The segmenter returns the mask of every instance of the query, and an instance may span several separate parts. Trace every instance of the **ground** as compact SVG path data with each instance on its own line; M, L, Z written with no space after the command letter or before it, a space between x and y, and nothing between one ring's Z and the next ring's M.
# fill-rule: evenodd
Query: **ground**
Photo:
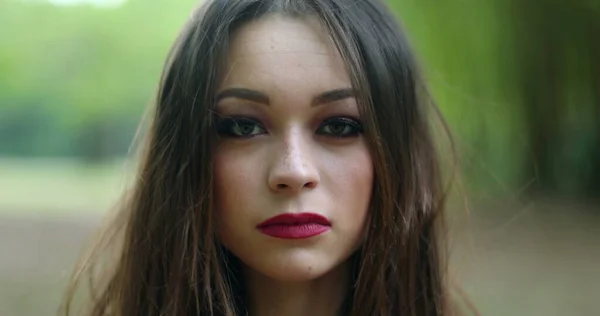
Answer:
M0 221L0 316L35 316L56 315L57 309L70 273L79 253L80 249L94 227L95 220L89 219L82 219L78 220L61 218L47 219L13 216L1 216Z

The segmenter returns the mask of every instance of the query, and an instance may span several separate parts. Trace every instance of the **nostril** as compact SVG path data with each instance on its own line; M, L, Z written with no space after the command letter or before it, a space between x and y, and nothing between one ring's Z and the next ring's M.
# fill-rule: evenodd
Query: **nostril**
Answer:
M309 188L315 188L316 186L316 182L307 182L304 186L304 187Z
M302 187L311 189L316 187L316 182L306 182ZM286 184L277 184L276 186L278 190L284 190L290 188L290 186Z

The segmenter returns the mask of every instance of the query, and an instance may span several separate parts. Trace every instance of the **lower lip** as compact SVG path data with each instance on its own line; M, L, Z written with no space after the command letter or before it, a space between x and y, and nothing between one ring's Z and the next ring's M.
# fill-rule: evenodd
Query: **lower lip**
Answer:
M304 224L295 224L291 225L279 224L269 225L264 227L258 228L261 232L272 237L286 239L299 239L308 238L319 235L326 232L331 228L330 226L314 223L306 223Z

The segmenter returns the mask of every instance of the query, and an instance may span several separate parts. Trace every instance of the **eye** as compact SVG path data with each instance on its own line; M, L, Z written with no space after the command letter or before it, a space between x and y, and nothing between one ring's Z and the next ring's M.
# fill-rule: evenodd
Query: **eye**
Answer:
M356 136L363 132L362 124L357 120L352 118L344 117L337 117L333 118L330 118L324 121L318 129L316 133L320 135L335 137L349 137Z
M249 118L242 118L228 117L219 119L217 123L217 132L222 135L233 137L244 138L248 138L267 133L266 130L259 121Z

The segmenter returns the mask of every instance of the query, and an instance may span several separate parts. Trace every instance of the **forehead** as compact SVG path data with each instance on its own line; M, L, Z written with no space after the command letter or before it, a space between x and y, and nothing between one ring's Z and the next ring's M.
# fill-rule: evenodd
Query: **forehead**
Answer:
M222 86L243 86L266 90L277 87L288 90L287 88L319 90L335 89L350 86L350 81L342 59L327 31L316 17L293 18L280 15L269 15L241 27L233 36L227 58L227 64L224 79Z

